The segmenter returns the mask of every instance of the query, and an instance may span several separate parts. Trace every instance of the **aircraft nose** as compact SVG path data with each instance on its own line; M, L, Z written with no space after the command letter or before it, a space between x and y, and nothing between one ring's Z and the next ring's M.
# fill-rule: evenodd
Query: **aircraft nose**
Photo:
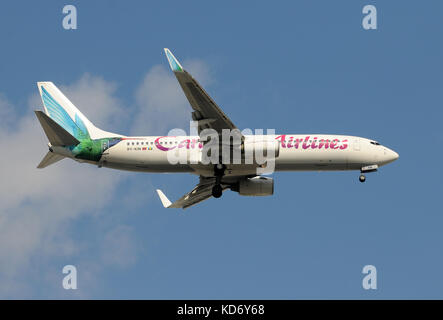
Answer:
M386 162L389 163L394 161L398 159L399 158L399 154L396 152L388 148L386 148L385 153Z

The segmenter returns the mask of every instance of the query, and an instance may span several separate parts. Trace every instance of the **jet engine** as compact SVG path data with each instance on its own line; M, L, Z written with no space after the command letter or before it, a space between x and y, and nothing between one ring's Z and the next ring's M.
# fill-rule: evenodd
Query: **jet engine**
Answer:
M240 180L234 191L237 191L240 195L245 196L266 196L273 195L274 189L274 180L271 178L260 176L251 178L247 178Z

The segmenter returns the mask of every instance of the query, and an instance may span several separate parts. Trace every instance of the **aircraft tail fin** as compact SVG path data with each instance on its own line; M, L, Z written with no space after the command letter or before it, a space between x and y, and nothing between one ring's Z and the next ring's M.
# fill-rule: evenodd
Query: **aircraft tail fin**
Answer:
M51 118L42 111L34 111L51 145L56 146L67 146L76 145L81 142L78 140L61 126Z
M55 163L65 158L64 156L51 152L53 151L48 151L48 152L37 167L37 168L42 169Z
M44 108L45 114L71 135L78 140L85 139L97 139L111 137L122 136L116 134L104 131L94 126L94 125L52 82L37 82Z

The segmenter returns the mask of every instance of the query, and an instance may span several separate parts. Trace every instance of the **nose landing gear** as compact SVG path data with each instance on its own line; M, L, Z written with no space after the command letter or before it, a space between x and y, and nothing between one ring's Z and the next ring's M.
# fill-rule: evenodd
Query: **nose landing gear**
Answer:
M364 174L367 173L372 172L376 172L378 169L378 165L369 165L361 168L361 175L359 177L359 181L363 183L364 182L366 181L366 178Z

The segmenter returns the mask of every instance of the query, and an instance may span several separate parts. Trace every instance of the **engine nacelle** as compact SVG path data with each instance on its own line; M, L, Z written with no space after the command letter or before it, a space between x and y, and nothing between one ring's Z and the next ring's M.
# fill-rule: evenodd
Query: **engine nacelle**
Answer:
M274 189L274 180L271 178L260 176L250 178L246 178L239 181L238 188L238 193L243 196L268 196L273 195Z

